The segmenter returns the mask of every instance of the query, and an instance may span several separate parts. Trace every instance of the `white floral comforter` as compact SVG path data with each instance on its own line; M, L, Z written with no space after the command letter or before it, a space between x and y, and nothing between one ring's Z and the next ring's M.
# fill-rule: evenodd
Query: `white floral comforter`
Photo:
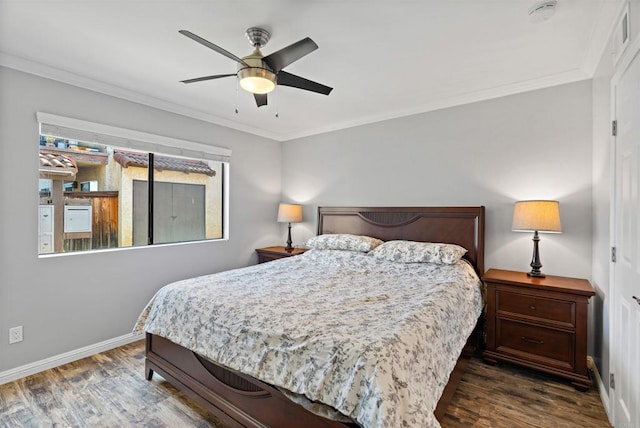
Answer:
M439 427L433 412L459 355L482 310L480 281L469 264L461 261L454 265L415 263L407 264L380 260L364 253L349 251L331 251L311 250L302 255L245 268L176 282L160 289L141 314L135 330L149 332L166 338L223 365L330 406L366 427Z

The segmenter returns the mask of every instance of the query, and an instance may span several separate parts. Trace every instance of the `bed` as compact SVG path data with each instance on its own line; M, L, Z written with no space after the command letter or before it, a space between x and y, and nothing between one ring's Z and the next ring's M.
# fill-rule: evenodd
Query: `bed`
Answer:
M137 327L147 330L145 371L148 380L156 372L204 406L229 427L314 427L437 426L464 370L465 361L479 341L481 302L467 308L454 308L450 300L460 298L448 277L465 278L477 294L480 288L477 278L484 270L484 207L424 207L406 208L320 207L318 213L318 234L347 234L371 236L385 241L400 240L457 244L467 250L463 260L452 266L395 263L352 251L310 251L302 255L265 264L175 283L161 289L143 313ZM426 334L443 326L422 326L427 318L454 326L440 334L449 338L442 346L428 343ZM429 275L444 277L434 282L434 293L428 294L422 284ZM397 285L387 279L367 289L368 282L381 278L398 278ZM431 294L449 295L449 303L439 303ZM341 323L339 319L354 319L365 317L359 324ZM317 285L314 280L325 273L330 280ZM411 339L395 339L409 327ZM425 348L437 348L427 358ZM393 361L395 365L383 366L385 358ZM196 300L195 295L207 295L207 300ZM204 344L206 336L217 344ZM460 320L461 327L447 315ZM448 315L455 309L463 312Z

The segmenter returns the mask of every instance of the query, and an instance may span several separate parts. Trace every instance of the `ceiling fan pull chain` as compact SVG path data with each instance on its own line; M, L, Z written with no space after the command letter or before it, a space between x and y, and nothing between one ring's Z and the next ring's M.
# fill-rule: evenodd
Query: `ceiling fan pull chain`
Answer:
M277 87L276 88L274 91L275 101L276 106L276 110L275 117L277 118L279 117L278 108L279 103L278 102L279 99Z

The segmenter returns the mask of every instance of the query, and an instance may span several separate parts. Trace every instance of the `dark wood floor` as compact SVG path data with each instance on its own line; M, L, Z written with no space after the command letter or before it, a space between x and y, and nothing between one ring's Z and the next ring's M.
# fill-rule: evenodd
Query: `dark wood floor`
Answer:
M442 422L442 427L546 427L554 428L569 427L610 427L600 396L595 386L583 393L576 390L565 380L508 364L488 365L475 357L469 365Z
M144 379L144 342L138 342L0 386L0 427L215 427L224 428L216 419L156 375L151 383ZM473 358L443 422L442 427L610 427L596 389L584 393L578 392L567 383L541 374L507 365L489 366Z

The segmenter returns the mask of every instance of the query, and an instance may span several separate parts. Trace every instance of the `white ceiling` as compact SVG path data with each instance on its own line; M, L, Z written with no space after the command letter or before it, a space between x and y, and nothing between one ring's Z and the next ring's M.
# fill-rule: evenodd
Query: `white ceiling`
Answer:
M282 0L258 1L236 0L0 0L0 64L275 139L283 140L579 80L591 78L621 5L621 0L558 0L557 13L549 20L535 25L529 21L528 10L536 0L418 0L408 1L354 0ZM234 77L185 85L178 81L211 74L235 73L235 62L177 33L185 28L241 57L252 51L243 31L252 26L264 26L273 36L262 52L266 55L309 35L320 47L284 70L335 88L329 97L288 87L280 87L269 97L269 106L257 109L251 95L241 90L237 93Z

